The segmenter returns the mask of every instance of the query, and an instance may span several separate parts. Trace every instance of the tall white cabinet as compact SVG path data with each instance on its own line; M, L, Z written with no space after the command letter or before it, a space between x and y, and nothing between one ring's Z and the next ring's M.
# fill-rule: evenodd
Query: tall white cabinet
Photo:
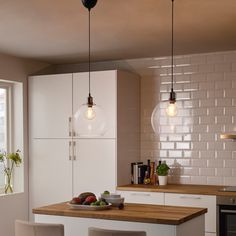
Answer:
M92 138L79 138L73 128L73 115L81 104L86 103L86 99L88 95L88 73L79 73L52 75L29 76L29 159L29 167L30 175L29 179L30 189L30 209L47 204L58 202L66 201L84 191L91 191L98 194L105 190L114 191L117 184L127 184L130 180L130 163L139 159L139 98L140 88L139 77L128 72L112 70L112 71L91 72L91 92L95 102L103 107L107 117L107 131L105 135L96 139Z

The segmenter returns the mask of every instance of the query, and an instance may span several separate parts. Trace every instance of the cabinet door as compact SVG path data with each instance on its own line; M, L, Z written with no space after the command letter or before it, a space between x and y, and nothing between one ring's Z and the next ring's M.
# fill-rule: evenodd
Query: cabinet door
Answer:
M91 72L91 95L94 99L94 103L102 107L106 117L107 126L107 130L104 136L100 138L116 138L116 111L117 105L116 107L117 86L116 81L117 71L100 71L98 72ZM77 73L73 74L73 115L77 111L80 106L87 103L89 81L88 72L84 73Z
M116 167L115 140L111 139L81 139L75 141L74 150L76 154L76 158L73 162L73 171L74 179L73 177L74 187L74 195L78 195L79 193L88 191L93 192L98 196L104 191L107 190L111 192L115 192L116 182Z
M199 195L183 194L177 194L165 193L165 205L183 206L196 207L201 207L209 209L205 216L205 231L207 232L211 232L215 233L216 231L216 196Z
M122 196L123 197L125 198L125 202L129 203L133 203L150 204L156 204L163 205L164 203L164 193L143 192L135 191L118 191Z
M30 133L30 137L35 138L62 138L69 137L70 131L69 117L72 117L72 74L62 74L58 75L35 76L29 77L29 111Z
M41 206L70 200L72 196L72 161L69 160L70 151L69 140L57 139L36 139L30 142L30 155L29 164L30 176L29 180L30 186L29 190L30 196L30 207L37 207Z

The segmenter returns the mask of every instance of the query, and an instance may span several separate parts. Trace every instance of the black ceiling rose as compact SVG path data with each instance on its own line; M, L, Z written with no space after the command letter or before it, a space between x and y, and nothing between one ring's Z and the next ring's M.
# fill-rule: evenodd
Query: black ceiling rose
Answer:
M83 5L89 10L93 8L96 4L97 2L97 0L82 0Z

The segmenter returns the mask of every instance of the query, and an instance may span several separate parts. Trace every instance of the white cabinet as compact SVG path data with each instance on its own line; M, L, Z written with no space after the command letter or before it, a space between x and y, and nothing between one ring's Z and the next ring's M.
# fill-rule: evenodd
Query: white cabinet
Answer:
M92 190L96 195L100 195L103 191L108 190L114 193L116 185L116 160L115 155L116 151L116 143L114 139L107 139L103 140L95 139L85 139L83 140L82 139L74 141L75 159L73 162L73 173L74 193L75 195L81 192L91 191Z
M205 216L205 231L208 233L215 233L216 231L216 196L200 195L183 194L179 194L165 193L165 205L182 206L197 207L201 207L209 209Z
M65 201L76 195L84 191L91 191L99 194L105 190L114 191L117 184L128 184L130 180L130 163L139 160L139 99L139 77L130 73L113 70L114 71L100 71L91 73L91 94L94 98L94 102L102 107L107 117L107 131L105 135L99 138L79 138L73 129L73 115L81 105L87 102L88 92L88 73L81 73L54 75L33 76L29 77L28 83L29 95L29 156L30 174L29 178L30 204L31 208L51 203Z
M34 76L29 78L29 116L30 138L68 138L70 134L71 129L70 125L69 120L72 116L72 74L63 74L59 75Z
M205 236L216 236L216 233L205 233Z
M30 154L31 158L29 168L30 173L29 174L30 192L29 190L30 198L30 206L34 207L38 207L47 204L51 204L57 202L62 202L67 200L71 198L72 194L72 163L69 159L69 140L59 139L36 139L30 141Z
M118 191L122 196L123 197L125 198L125 202L130 203L136 203L147 204L151 204L164 205L164 193L145 192L133 191Z

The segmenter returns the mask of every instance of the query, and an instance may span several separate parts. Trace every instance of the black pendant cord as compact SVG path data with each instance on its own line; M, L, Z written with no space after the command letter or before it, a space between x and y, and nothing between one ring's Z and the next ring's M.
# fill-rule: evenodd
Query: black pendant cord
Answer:
M170 0L172 1L172 34L171 41L172 39L171 48L171 56L172 54L171 59L171 90L173 93L173 89L174 75L174 0Z
M90 80L90 72L91 68L89 67L91 67L90 62L91 64L91 50L90 35L90 9L88 9L89 13L89 17L88 21L89 23L89 63L88 67L89 75L89 97L91 97L90 90L91 89L90 84L91 83Z

